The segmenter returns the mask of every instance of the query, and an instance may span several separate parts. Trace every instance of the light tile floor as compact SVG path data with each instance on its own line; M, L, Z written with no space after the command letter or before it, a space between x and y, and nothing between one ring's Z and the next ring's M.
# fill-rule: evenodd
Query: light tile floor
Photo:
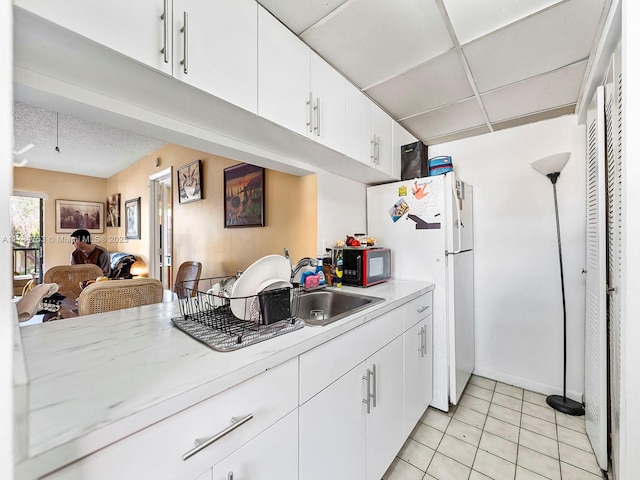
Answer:
M568 416L549 407L544 395L473 375L458 404L447 413L429 407L414 429L396 458L385 474L382 480L602 480L602 474L586 434L584 417Z

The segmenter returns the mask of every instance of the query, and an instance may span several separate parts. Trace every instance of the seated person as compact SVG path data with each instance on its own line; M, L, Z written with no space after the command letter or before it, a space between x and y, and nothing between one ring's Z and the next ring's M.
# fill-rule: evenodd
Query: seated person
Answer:
M98 265L102 270L105 277L110 277L111 273L111 266L109 253L101 246L91 244L91 237L89 232L83 228L75 231L70 235L75 249L71 255L70 264L93 264Z

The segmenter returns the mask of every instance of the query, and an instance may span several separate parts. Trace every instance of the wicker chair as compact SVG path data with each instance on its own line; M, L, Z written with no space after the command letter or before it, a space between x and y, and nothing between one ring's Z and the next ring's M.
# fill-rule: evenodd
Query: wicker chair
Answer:
M78 298L78 315L86 315L163 302L163 288L162 283L155 279L145 278L134 278L136 279L113 280L98 282L88 285L80 294Z
M92 264L78 264L74 265L64 265L52 267L45 272L44 277L44 283L55 283L59 285L58 292L69 298L74 299L78 297L81 291L80 282L90 280L94 280L98 277L103 275L103 271L99 266Z
M178 298L192 297L196 296L197 290L202 268L202 263L194 261L189 261L181 264L178 270L175 281L174 292L177 294Z

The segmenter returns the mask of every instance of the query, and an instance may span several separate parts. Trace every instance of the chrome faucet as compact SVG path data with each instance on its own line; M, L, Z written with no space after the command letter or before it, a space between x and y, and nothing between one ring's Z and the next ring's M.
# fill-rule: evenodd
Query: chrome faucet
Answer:
M292 268L291 277L291 282L298 273L306 266L315 267L318 265L318 259L309 257L305 257L298 261L298 263Z

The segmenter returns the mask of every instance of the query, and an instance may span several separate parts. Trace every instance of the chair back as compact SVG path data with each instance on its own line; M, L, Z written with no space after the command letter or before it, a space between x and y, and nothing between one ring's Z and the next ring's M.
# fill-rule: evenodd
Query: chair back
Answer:
M188 261L181 264L176 275L174 290L178 297L178 298L193 297L196 295L197 290L202 268L202 264L200 262L192 261Z
M24 296L33 289L36 285L36 279L33 279L33 278L27 282L23 287L21 296Z
M163 287L160 281L150 278L136 278L134 279L111 280L90 284L81 292L78 298L78 315L85 315L135 307L162 302L163 298Z
M44 283L57 283L59 293L69 298L74 299L78 297L81 291L80 282L90 280L94 280L98 277L103 275L103 271L99 266L92 264L78 264L74 265L64 265L51 267L44 274Z

